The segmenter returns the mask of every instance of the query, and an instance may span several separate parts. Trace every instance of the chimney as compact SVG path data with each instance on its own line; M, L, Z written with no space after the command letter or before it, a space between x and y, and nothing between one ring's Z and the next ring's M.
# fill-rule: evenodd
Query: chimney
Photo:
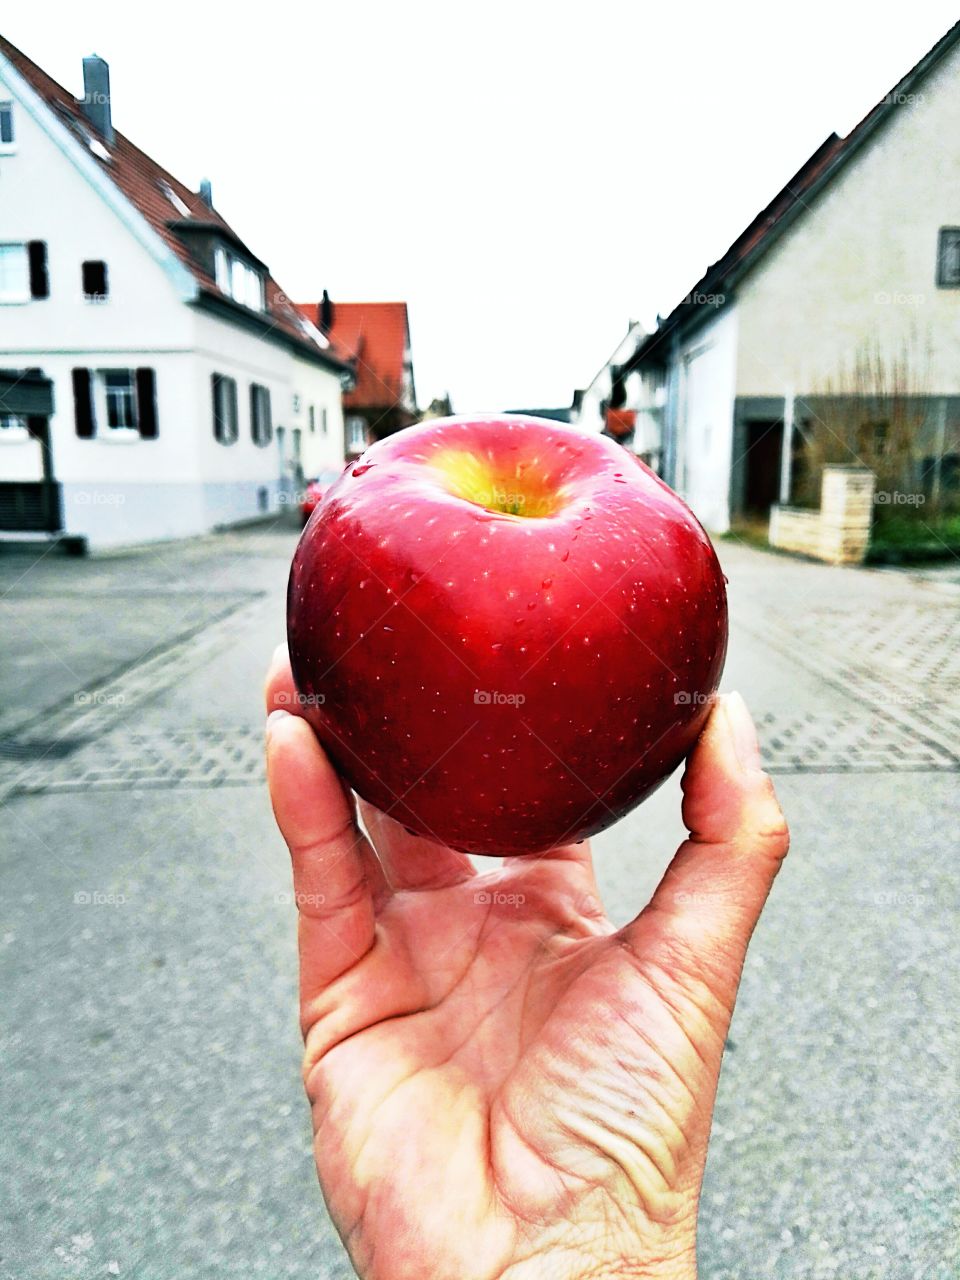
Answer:
M200 198L209 208L213 209L212 188L211 181L207 178L203 178L200 183L199 192Z
M324 288L319 308L318 327L323 334L327 335L332 327L333 321L334 306L329 296L328 291Z
M108 62L94 54L83 59L84 95L80 105L84 115L105 143L112 145L114 141L114 133L112 124L109 69Z

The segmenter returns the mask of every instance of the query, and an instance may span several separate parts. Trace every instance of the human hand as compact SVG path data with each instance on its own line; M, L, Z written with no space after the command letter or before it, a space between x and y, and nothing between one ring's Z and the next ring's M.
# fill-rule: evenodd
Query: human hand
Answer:
M631 924L617 931L602 912L587 844L504 860L502 867L478 875L467 857L408 831L361 801L360 810L372 843L358 829L354 803L304 720L279 708L296 706L289 664L280 650L268 678L268 773L274 812L291 853L299 922L304 1079L312 1109L317 1167L328 1209L358 1272L366 1280L565 1280L585 1277L694 1277L697 1208L721 1059L749 939L789 842L770 779L761 771L755 730L740 695L718 699L683 776L683 818L691 835L679 849L650 903Z

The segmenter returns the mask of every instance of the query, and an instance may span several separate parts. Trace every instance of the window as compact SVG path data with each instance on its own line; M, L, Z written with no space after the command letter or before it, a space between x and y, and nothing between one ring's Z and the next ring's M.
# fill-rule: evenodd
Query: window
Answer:
M0 243L0 303L21 303L33 299L41 299L49 296L49 286L46 243L42 241L33 241L26 243Z
M16 244L0 244L0 302L24 302L30 299L30 266L27 245L22 243Z
M213 428L214 438L220 443L226 445L234 443L238 437L238 407L237 384L236 379L215 372L212 377L213 413Z
M158 184L159 188L164 196L182 217L191 217L191 211L189 207L173 189L167 181L160 181Z
M314 434L316 428L315 406L311 404L308 411L309 431Z
M143 439L157 438L158 421L155 372L152 368L92 370L87 368L73 368L72 376L76 435L81 438L89 439L99 435L104 439L129 439L136 435ZM97 429L99 423L106 429L101 434Z
M105 370L101 374L103 387L107 426L115 430L138 430L138 425L135 384L132 370Z
M960 228L941 228L939 234L937 276L937 286L944 288L960 288Z
M218 289L235 301L253 310L264 311L264 288L262 274L236 255L227 251L223 246L217 246L215 253L215 277Z
M99 260L83 261L82 268L82 285L84 300L92 302L103 302L107 300L108 292L107 270L105 262Z
M882 421L877 422L865 422L860 425L857 432L857 445L859 453L865 456L881 457L886 454L889 434L889 423Z
M270 393L268 388L259 384L251 383L250 392L251 432L253 442L260 447L266 446L272 438L272 425Z
M347 435L347 447L349 451L360 452L366 447L366 422L361 416L349 416L346 421Z
M15 443L28 438L27 423L25 418L17 414L5 413L0 413L0 443Z
M15 141L14 131L13 104L9 101L0 101L0 147L7 149L12 149Z
M321 432L325 437L328 432L328 427L327 408L323 407L321 410Z

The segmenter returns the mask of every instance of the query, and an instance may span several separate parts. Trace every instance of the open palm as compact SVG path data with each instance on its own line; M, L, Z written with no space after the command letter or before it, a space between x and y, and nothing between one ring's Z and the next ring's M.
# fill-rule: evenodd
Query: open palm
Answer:
M690 832L649 905L630 926L616 931L602 912L587 845L564 847L543 856L511 859L483 875L461 854L407 832L384 813L361 806L370 841L358 830L354 806L306 723L281 709L295 704L289 666L280 657L268 678L268 766L274 810L291 851L300 921L301 1019L306 1045L304 1076L313 1114L317 1168L331 1215L360 1275L375 1280L565 1280L566 1276L694 1276L697 1203L722 1052L747 943L788 842L769 779L762 773L750 717L736 694L717 705L684 774L684 817Z

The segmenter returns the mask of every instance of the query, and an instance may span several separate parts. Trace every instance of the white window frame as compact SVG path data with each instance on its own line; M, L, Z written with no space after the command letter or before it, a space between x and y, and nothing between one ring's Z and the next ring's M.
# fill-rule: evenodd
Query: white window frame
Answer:
M10 121L10 127L11 137L9 141L5 142L0 139L0 154L12 154L17 150L14 107L13 100L5 98L0 98L0 114L7 114Z
M0 242L0 260L2 260L5 250L20 250L22 255L22 287L17 287L18 282L15 277L13 286L6 283L7 271L0 264L0 304L10 304L17 305L31 301L30 268L29 248L27 242Z
M0 444L18 444L30 439L25 416L5 412L0 414Z
M263 275L243 259L221 245L217 245L215 251L215 278L218 289L233 300L251 310L261 312L265 311L265 293Z
M346 420L347 443L346 448L351 451L357 450L362 451L367 446L367 425L365 419L358 415L350 415Z
M95 370L94 383L94 403L95 437L101 440L126 442L140 439L139 420L139 412L137 397L136 370L132 368L113 367ZM109 396L107 386L107 376L122 374L128 375L130 386L130 394L133 416L133 425L111 426L109 420Z

